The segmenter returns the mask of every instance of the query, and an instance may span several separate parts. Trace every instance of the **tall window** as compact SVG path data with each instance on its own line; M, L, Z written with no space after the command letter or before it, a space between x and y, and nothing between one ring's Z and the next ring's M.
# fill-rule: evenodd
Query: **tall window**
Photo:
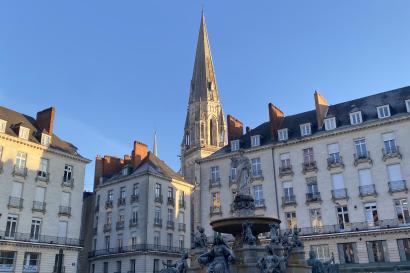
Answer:
M331 174L333 187L333 198L338 199L342 198L346 198L347 196L345 188L344 180L343 175L342 173L334 173L336 174Z
M0 252L0 268L5 271L7 272L11 272L14 270L16 257L16 252L12 251L8 251L2 250Z
M239 150L240 146L240 144L239 140L232 140L231 143L231 151L235 151Z
M154 220L156 224L160 224L161 220L161 209L160 207L156 207L155 210L155 216Z
M33 240L39 240L40 233L41 219L32 219L31 229L30 234L30 239Z
M386 241L368 241L367 243L366 241L369 260L369 262L387 262L389 261L388 256L388 251Z
M174 191L172 187L168 187L168 198L173 198L174 196Z
M353 263L358 263L357 250L357 248L356 243L342 243L337 245L339 254L339 257L340 263L344 264L344 263L348 264Z
M220 181L219 166L212 166L211 169L211 182L214 183Z
M185 192L183 191L179 191L179 203L182 207L185 203Z
M404 238L406 239L401 239L397 240L397 243L399 248L400 260L403 261L410 261L410 239L408 238Z
M131 235L131 244L134 248L138 243L137 238L137 235L134 231Z
M122 265L121 261L116 261L116 272L121 272Z
M16 167L18 170L22 170L25 169L26 165L27 154L22 152L18 152L16 158Z
M283 182L283 186L285 202L296 201L294 200L294 196L293 183L290 181L285 181L287 182Z
M397 152L397 148L395 138L394 133L386 133L382 135L382 136L384 147L384 153L389 154L393 154Z
M136 260L134 259L130 259L130 272L128 273L135 273L136 271L135 272L136 268Z
M173 209L168 209L167 216L167 220L168 222L172 222L173 220Z
M313 148L305 148L307 149L303 149L303 154L304 164L307 165L311 165L314 161L314 157Z
M111 212L107 212L106 215L106 223L107 225L111 225L112 221L112 213Z
M7 121L0 119L0 133L4 133L6 129L6 127Z
M8 215L7 219L6 228L5 237L8 238L14 238L17 228L17 224L18 216L14 215Z
M236 180L237 176L237 168L235 167L231 167L230 172L230 179L232 180Z
M154 237L154 245L158 247L159 245L160 247L160 232L156 231L155 230Z
M262 185L256 185L258 186L253 186L253 190L254 196L255 205L256 207L265 205L264 204L263 191Z
M38 172L38 177L45 178L47 178L48 170L49 160L44 158L41 158L40 165Z
M365 217L367 222L369 226L378 226L379 224L379 220L377 208L376 203L372 203L374 202L370 203L366 203L364 207L365 207Z
M407 199L396 199L398 200L394 200L397 217L399 221L400 224L409 224L410 222L410 216L409 212Z
M314 196L318 194L319 193L318 189L318 185L317 182L316 177L311 177L306 179L307 181L307 191L309 195Z
M108 273L108 262L104 262L103 265L103 273Z
M356 125L362 123L362 116L361 111L357 111L357 112L350 113L350 119L351 125Z
M293 229L293 228L297 227L297 223L296 212L286 212L285 215L286 220L287 224L287 228L289 229Z
M282 129L278 130L278 140L280 141L284 141L288 140L288 129L286 128L287 129Z
M160 268L160 260L158 259L154 259L153 264L153 272L159 272Z
M220 208L221 205L220 200L220 193L218 192L213 192L212 195L212 204L213 208Z
M252 136L251 139L251 146L253 147L260 146L260 135L254 135L256 136Z
M339 163L341 161L340 158L339 145L336 143L331 144L327 145L328 149L329 159L330 162L328 162L332 164Z
M138 221L138 211L136 207L135 206L132 210L131 221L133 223L137 223Z
M354 143L357 157L360 158L367 158L367 154L368 154L366 145L366 141L365 138L362 138L354 140Z
M378 118L385 118L390 117L390 109L389 105L385 105L377 107Z
M252 161L251 162L252 174L254 177L260 176L262 175L262 171L261 162L260 158L254 158L250 160Z
M160 198L162 193L161 184L157 183L155 189L155 196L156 198Z
M290 153L282 153L284 154L280 154L280 164L281 168L286 169L287 169L291 167L290 157Z
M179 212L179 223L181 224L185 224L185 216L184 212Z
M338 222L340 230L344 230L350 226L350 224L348 210L347 206L340 206L336 208L338 209L337 210Z
M69 165L65 165L63 179L64 182L67 182L72 181L73 177L73 166Z
M167 236L167 246L170 248L172 248L173 244L173 237L172 233L168 233Z
M118 249L122 249L123 247L123 236L122 234L118 234L117 237L117 245Z
M26 252L25 254L23 268L23 272L39 272L40 253Z
M121 199L125 199L126 197L126 187L121 187L120 192L120 197Z
M320 209L310 209L310 215L311 225L314 229L321 228L323 225L321 216L321 212Z
M179 246L181 249L185 248L185 239L184 235L180 235L179 238Z
M332 130L336 128L336 118L334 117L330 118L327 118L324 120L325 128L326 131Z
M139 183L135 183L133 186L133 194L134 196L138 196L139 194Z
M110 236L105 236L105 249L108 251L110 248Z
M388 165L387 168L389 179L390 182L398 182L403 180L402 177L401 168L400 164L390 164L392 165Z
M316 254L317 259L318 259L323 262L328 261L330 258L329 246L324 244L322 245L311 245L311 250L313 250Z
M311 124L309 123L304 124L300 125L301 136L306 136L311 135Z

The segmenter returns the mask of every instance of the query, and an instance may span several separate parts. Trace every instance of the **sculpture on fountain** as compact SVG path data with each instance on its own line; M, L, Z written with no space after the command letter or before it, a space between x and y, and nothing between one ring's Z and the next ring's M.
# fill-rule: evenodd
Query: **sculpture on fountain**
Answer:
M316 254L312 249L309 253L309 259L307 260L307 264L312 267L312 273L338 273L339 269L337 264L335 264L333 253L331 258L329 261L323 262L316 258Z
M203 249L207 247L207 237L206 237L204 228L198 226L197 228L197 232L194 235L194 241L193 248L196 249Z
M230 264L235 261L235 256L233 252L229 247L222 237L219 232L215 237L213 246L211 250L199 256L198 259L199 264L203 265L208 266L208 273L230 273Z
M252 246L256 245L257 240L256 239L252 232L252 224L247 221L243 224L243 245L248 245Z
M287 239L278 235L278 231L279 227L275 224L270 224L270 239L271 237L270 243L266 247L267 255L258 260L257 266L261 273L285 273L287 269L287 265L290 248L286 250L283 244L289 241Z
M188 268L188 262L187 264L188 255L187 253L183 253L181 259L174 264L168 264L163 262L163 265L166 267L159 272L161 273L186 273Z
M292 248L302 248L304 245L302 241L301 241L299 237L299 232L300 234L301 229L294 228L292 234Z

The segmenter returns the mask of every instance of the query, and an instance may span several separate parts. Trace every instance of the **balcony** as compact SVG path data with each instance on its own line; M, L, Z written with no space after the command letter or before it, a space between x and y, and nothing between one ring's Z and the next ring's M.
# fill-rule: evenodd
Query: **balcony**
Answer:
M23 202L25 200L19 197L17 197L9 196L8 208L13 208L22 209L23 207Z
M30 242L34 241L38 243L55 244L63 245L78 246L82 246L82 242L78 239L62 237L58 237L45 235L37 235L35 239L33 238L32 234L28 233L21 233L13 232L13 234L11 234L11 232L4 231L0 231L0 236L1 240L8 240L24 242Z
M43 214L46 210L46 203L44 202L37 201L33 201L33 204L32 211L43 212Z
M294 195L287 195L282 197L282 207L296 205L296 196Z
M12 174L13 176L17 176L21 177L26 178L27 174L27 168L25 167L20 167L16 165L15 164L13 170Z
M59 206L59 216L71 216L71 207L67 206Z
M124 197L120 198L118 198L117 205L118 207L123 206L125 206L126 202L126 198Z
M174 229L174 225L175 227L174 221L172 221L168 220L167 223L167 227L166 225L167 229L175 230Z
M397 192L407 192L408 190L406 185L406 181L404 180L399 180L397 181L390 181L388 182L389 190L390 193Z
M39 171L37 172L36 181L40 182L39 181L48 183L49 181L49 173L47 172Z
M265 199L256 199L255 198L254 203L256 209L266 208L265 203Z
M363 152L361 153L355 153L354 156L354 166L358 166L358 165L363 163L367 163L372 165L373 163L373 162L370 156L370 152Z
M156 195L154 201L158 203L161 203L162 205L163 201L163 196L161 195Z
M217 215L222 215L222 211L220 206L211 206L210 209L210 216Z
M316 202L320 202L322 201L321 198L320 192L309 192L311 193L306 193L306 202L309 203Z
M111 223L105 223L103 227L103 231L106 232L110 232L111 230L111 225L112 227Z
M294 174L292 165L288 164L290 165L283 165L279 167L279 177L281 178L287 176L293 176Z
M158 245L150 244L135 244L133 245L123 246L120 248L114 248L97 250L89 252L88 255L89 258L92 258L100 256L113 255L120 253L124 253L145 252L155 252L157 251L163 253L168 253L180 255L180 253L186 252L187 250L188 249L178 247L174 247Z
M138 226L138 220L139 219L133 218L129 220L129 227L134 227Z
M185 232L186 230L186 224L184 223L178 223L178 231L182 231Z
M111 208L113 208L113 201L111 200L107 200L105 203L105 207L106 209Z
M74 178L63 178L62 182L62 186L66 187L73 188L74 184Z
M262 180L264 179L262 169L255 169L257 170L252 170L252 175L251 179L254 180Z
M302 173L305 174L309 172L318 172L317 164L316 161L308 161L310 162L306 162L302 163Z
M125 226L125 222L123 220L121 221L117 221L116 225L116 229L117 231L119 230L123 230Z
M360 197L371 196L376 196L377 194L374 183L370 185L359 186L359 193Z
M209 180L209 189L214 188L221 187L220 177L215 177L217 178L213 178Z
M402 155L398 146L394 146L387 149L386 148L382 148L382 152L383 156L382 155L382 160L385 161L389 159L394 158L402 159Z
M175 206L175 201L174 197L168 197L167 200L167 205L174 206Z
M341 189L336 189L332 190L332 199L335 200L347 199L348 198L347 193L347 189L345 188Z
M162 219L158 218L154 218L154 226L157 227L162 227Z
M335 156L329 156L327 159L327 169L329 170L335 168L344 168L345 165L344 165L342 156L336 155L338 156L333 155Z
M135 194L132 194L130 197L130 202L133 203L140 201L139 200L139 195Z

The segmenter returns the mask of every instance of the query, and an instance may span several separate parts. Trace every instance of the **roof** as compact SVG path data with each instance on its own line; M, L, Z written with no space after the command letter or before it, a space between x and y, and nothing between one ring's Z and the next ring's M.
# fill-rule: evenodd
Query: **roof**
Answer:
M41 135L42 131L38 127L36 121L33 117L23 114L7 108L0 106L0 119L7 121L5 134L15 137L19 137L16 128L19 125L30 129L30 134L28 140L36 144L41 144ZM53 134L52 139L51 148L70 154L70 155L82 157L77 151L77 147L70 143L59 138L57 135Z

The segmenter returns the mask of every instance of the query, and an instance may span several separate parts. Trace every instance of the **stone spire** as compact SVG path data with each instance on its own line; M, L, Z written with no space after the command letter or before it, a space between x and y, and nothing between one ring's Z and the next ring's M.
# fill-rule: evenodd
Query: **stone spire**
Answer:
M154 131L154 135L153 146L153 153L156 157L157 155L157 136L156 131Z

